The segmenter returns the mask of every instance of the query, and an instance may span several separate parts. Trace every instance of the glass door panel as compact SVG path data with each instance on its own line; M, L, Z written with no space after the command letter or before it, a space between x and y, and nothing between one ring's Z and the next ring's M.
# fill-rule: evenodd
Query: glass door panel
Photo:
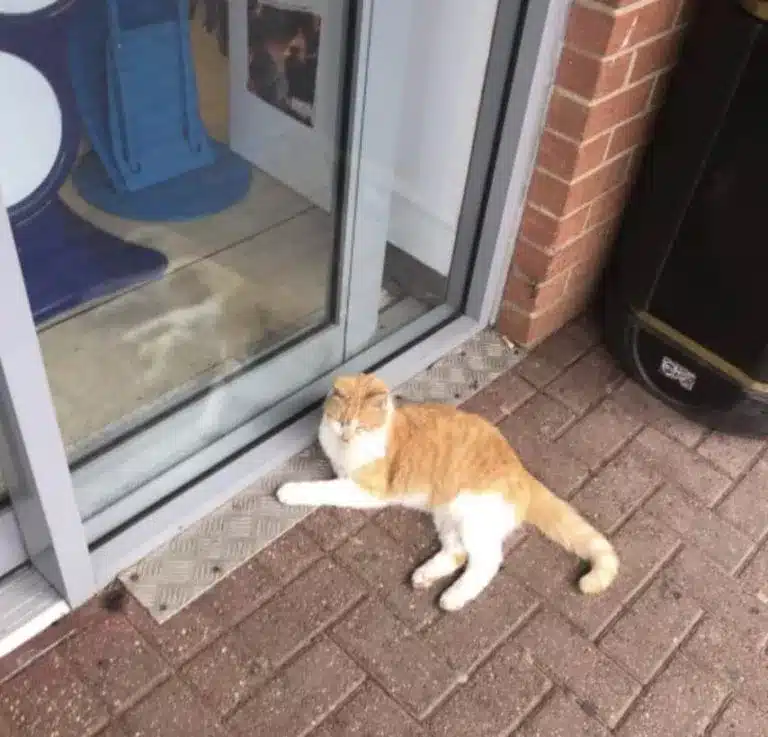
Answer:
M124 503L135 490L205 450L209 467L234 450L216 443L283 398L340 364L344 352L339 300L344 253L341 224L346 184L342 168L347 80L356 53L348 3L337 0L269 1L235 0L68 0L0 14L0 97L20 103L2 130L3 185L12 195L6 201L81 512L86 521L121 502L125 512L109 517L116 525L151 501Z

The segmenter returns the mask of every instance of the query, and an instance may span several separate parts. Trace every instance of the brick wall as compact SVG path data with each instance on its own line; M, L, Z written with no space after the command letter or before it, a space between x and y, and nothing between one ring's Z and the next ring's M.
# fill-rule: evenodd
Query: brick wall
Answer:
M685 0L574 0L570 10L565 40L518 236L497 327L514 341L527 345L535 344L580 312L589 300L606 259L642 147L649 134L654 114L664 96L665 80L674 61L690 3Z

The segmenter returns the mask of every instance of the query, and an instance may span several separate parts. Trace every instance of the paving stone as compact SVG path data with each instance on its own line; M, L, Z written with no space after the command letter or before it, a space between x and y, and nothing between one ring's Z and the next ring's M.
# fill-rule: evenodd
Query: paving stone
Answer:
M554 694L549 698L543 708L533 717L525 722L516 734L520 737L609 737L610 733L601 723L586 714L580 707L572 695L556 689Z
M148 642L156 647L168 659L175 665L182 665L199 652L223 632L223 623L219 614L213 606L210 599L198 599L162 624L158 624L140 604L132 597L127 597L123 605L123 611L131 623Z
M364 602L332 630L332 636L360 666L366 669L389 694L418 718L422 718L451 687L455 682L457 677L444 658L435 653L424 641L393 615L378 601L372 599Z
M679 654L670 663L663 673L657 678L635 706L616 733L620 737L696 737L703 734L706 727L716 714L728 693L727 687Z
M426 559L429 552L437 550L438 542L436 531L430 515L422 512L396 507L383 510L375 519L375 523L387 532L403 549L408 554L420 555Z
M321 631L334 622L363 596L364 588L350 574L328 559L322 559L307 570L269 601L241 623L237 628L254 660L252 668L255 677L265 676L287 660Z
M228 723L231 730L244 737L253 737L257 735L278 735L282 737L297 737L305 735L351 694L363 681L366 675L334 644L326 639L322 639L289 665L232 716Z
M740 580L743 587L748 591L753 594L763 603L768 605L768 542L766 542L761 549L749 562L741 573Z
M768 713L768 658L762 648L758 649L746 643L735 630L724 625L711 617L706 617L683 647L684 652L689 658L715 673L718 679L727 684L759 710Z
M241 634L237 631L231 631L210 645L183 667L180 674L220 717L227 715L241 703L260 685L265 681L266 673L256 663L257 658L249 650Z
M321 725L319 729L312 733L312 737L427 737L421 726L380 689L369 681L362 686L359 690Z
M681 643L702 614L702 609L676 585L669 581L663 570L638 599L626 610L601 639L600 648L625 668L629 673L642 682L648 683Z
M766 717L758 712L750 706L740 701L734 700L728 706L709 735L709 737L765 737L765 723Z
M279 583L284 583L296 577L321 557L322 551L315 541L298 525L290 529L257 555L257 560Z
M323 550L329 551L335 549L357 531L368 521L369 515L359 510L347 509L340 509L325 507L312 512L301 524L304 528Z
M526 648L554 681L561 683L571 690L582 703L586 704L610 727L614 727L640 690L640 685L589 641L582 637L560 616L550 611L544 610L534 616L515 639L520 646Z
M447 702L441 705L429 721L429 732L436 737L452 737L457 734L466 737L492 737L510 733L542 699L551 687L551 683L534 664L531 656L513 643L507 643L495 653L472 677L467 684L458 689Z
M336 558L367 584L398 617L411 626L418 628L434 619L439 611L435 604L435 590L414 590L410 583L410 576L417 565L421 562L419 557L405 554L402 548L379 527L370 523L361 530L336 551Z
M695 447L706 433L706 429L681 415L673 409L654 397L639 385L631 379L627 379L610 397L627 411L635 415L642 423L651 425L664 434L690 448Z
M196 699L190 688L176 679L172 679L161 686L145 699L126 713L122 718L128 734L141 737L224 737L225 733L218 721L204 710Z
M500 424L499 428L513 447L528 470L559 495L568 498L588 476L589 469L586 463L572 455L568 450L551 444L575 419L574 414L551 398L538 394Z
M653 428L645 428L632 443L631 448L647 463L655 467L665 478L669 482L676 483L694 496L700 499L706 506L710 506L721 497L731 484L729 477L718 471L707 461L693 451L688 450Z
M91 737L107 724L109 716L105 707L90 687L79 679L72 665L57 651L51 651L37 660L5 683L0 691L0 706L15 734L24 737Z
M545 393L559 401L579 415L584 413L606 395L616 388L623 378L623 374L615 362L601 345L588 352L545 388Z
M705 555L692 546L686 546L676 556L666 570L669 580L686 594L696 600L703 609L722 621L726 626L735 630L752 646L756 648L764 647L768 636L768 604L762 602L755 596L744 590L738 581L728 575Z
M611 532L627 519L662 483L663 478L659 472L636 455L625 449L580 489L571 502L592 524L605 533Z
M716 509L718 515L727 520L754 539L761 539L768 531L768 495L766 491L768 487L768 459L761 459L755 465L726 497L719 504Z
M95 692L116 712L122 711L135 703L171 673L165 662L123 617L110 617L67 641L61 648L62 657L72 660Z
M672 485L664 485L645 505L644 510L677 532L680 536L698 547L729 572L733 572L744 559L752 548L752 542L743 534L706 508L700 505L687 493Z
M565 368L569 366L582 356L594 345L595 336L578 323L571 323L549 337L527 355L516 368L518 374L537 387L543 387L562 373Z
M512 371L507 373L473 396L461 405L462 410L480 415L491 423L496 424L519 407L537 392L534 387Z
M556 444L563 446L572 454L586 462L591 470L596 470L620 449L641 427L640 421L632 415L607 398L573 426L569 428Z
M732 435L717 432L713 432L699 446L697 450L699 454L711 461L717 467L734 478L743 472L765 446L765 441L761 439L739 437Z
M547 598L552 606L563 614L587 637L594 638L611 623L626 602L647 583L672 555L678 546L677 538L669 529L654 520L640 510L626 523L612 539L620 561L619 574L610 588L598 597L584 596L575 584L583 570L575 556L534 533L509 556L508 569L523 580L538 593Z
M224 629L228 629L246 617L275 592L277 585L275 578L254 558L247 562L220 581L200 598L204 606L209 606L219 616Z
M502 570L474 604L454 613L445 613L423 632L424 639L435 651L444 656L453 669L466 673L533 613L539 602L538 598L516 579Z

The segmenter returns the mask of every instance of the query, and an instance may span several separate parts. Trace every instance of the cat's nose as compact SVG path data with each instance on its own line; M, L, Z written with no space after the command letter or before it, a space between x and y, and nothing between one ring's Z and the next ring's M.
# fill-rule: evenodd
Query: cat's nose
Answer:
M353 438L354 434L354 427L351 425L344 425L341 429L341 437L344 442L349 442Z

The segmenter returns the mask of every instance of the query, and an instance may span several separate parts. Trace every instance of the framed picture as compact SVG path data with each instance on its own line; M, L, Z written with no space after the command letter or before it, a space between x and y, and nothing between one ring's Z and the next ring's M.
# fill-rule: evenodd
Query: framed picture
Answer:
M339 99L344 15L344 4L338 0L231 0L229 18L230 96L230 145L234 151L326 211L331 210L336 156L336 131Z

